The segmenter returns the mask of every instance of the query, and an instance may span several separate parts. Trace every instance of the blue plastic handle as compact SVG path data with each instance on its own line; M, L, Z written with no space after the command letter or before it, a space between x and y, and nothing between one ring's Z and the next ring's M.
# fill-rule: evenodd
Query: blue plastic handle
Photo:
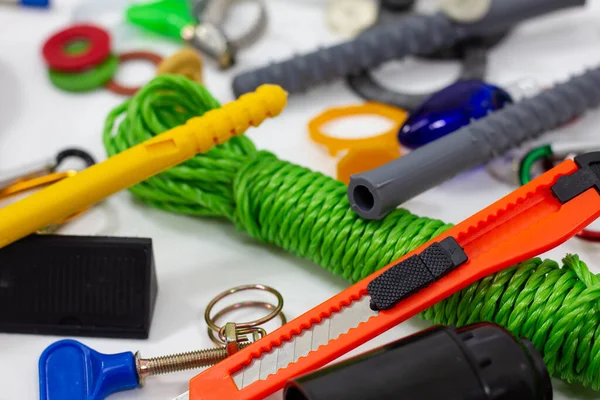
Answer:
M20 4L23 6L32 7L40 7L45 8L49 7L49 0L20 0Z
M467 80L457 82L441 90L433 95L416 110L411 115L400 129L398 135L398 140L403 146L413 149L420 147L458 130L472 121L485 117L489 113L502 108L513 101L509 93L499 87L477 80Z
M120 391L132 389L138 386L138 378L135 366L134 354L130 352L109 355L100 353L75 340L61 340L47 347L40 357L39 366L40 400L103 400L110 394Z

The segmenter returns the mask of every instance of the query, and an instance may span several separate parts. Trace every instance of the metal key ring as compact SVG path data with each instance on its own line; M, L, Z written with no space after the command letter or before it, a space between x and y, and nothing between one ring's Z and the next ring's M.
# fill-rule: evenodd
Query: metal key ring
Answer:
M215 340L214 333L220 333L222 328L217 325L215 321L220 317L236 309L248 307L261 307L274 310L265 316L248 322L236 323L236 328L243 329L253 328L263 324L279 316L285 324L286 318L282 312L284 301L282 295L276 290L268 286L260 284L249 284L235 287L225 291L219 294L212 299L207 306L204 314L204 318L208 326L209 335L214 342L222 345L223 343ZM239 302L224 308L218 312L212 318L210 315L215 305L220 301L230 295L247 290L259 290L268 292L274 295L277 299L277 307L269 303L254 301Z
M253 301L246 301L233 304L217 312L212 318L213 321L217 321L223 316L234 310L245 308L264 308L268 310L276 310L277 307L267 302ZM218 336L215 335L215 331L209 327L207 331L208 335L212 342L219 346L225 345L224 330L225 326L221 326L217 332ZM242 331L244 333L250 333L254 330L260 331L262 336L266 335L264 329L257 327L243 328L238 324L236 324L238 331ZM280 318L282 326L287 323L287 319L284 314L281 312L276 315Z

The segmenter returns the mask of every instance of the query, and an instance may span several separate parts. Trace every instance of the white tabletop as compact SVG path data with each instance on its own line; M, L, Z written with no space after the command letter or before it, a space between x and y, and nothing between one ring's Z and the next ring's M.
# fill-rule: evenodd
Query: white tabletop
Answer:
M151 237L153 241L160 289L149 340L77 338L98 351L109 353L140 350L145 357L211 347L202 318L204 307L218 292L239 284L261 283L276 287L285 297L285 312L289 319L295 317L345 288L348 282L331 275L312 263L256 242L226 222L194 218L172 214L141 205L126 191L112 197L63 229L63 233ZM75 95L57 90L49 82L40 52L44 40L53 32L71 24L79 1L57 0L51 10L26 10L0 4L0 170L16 167L28 161L48 158L64 147L75 146L89 149L99 161L107 157L100 141L104 117L124 99L105 90ZM524 78L534 78L543 85L562 80L600 62L600 2L591 2L586 8L563 12L524 24L491 53L488 81L507 86ZM268 6L272 19L266 38L254 47L242 53L237 67L227 73L219 72L209 65L205 73L208 89L222 102L234 99L229 85L235 73L318 46L341 40L326 26L323 2L312 0L270 0ZM336 161L307 137L307 122L325 108L361 102L339 81L292 98L285 112L278 118L248 132L259 148L268 149L282 158L334 176ZM414 199L404 206L414 213L456 223L510 192L510 188L500 184L480 169L457 178ZM0 334L0 399L32 399L38 396L38 358L42 351L60 337ZM414 90L431 89L450 82L459 68L455 63L411 62L391 63L377 72L379 78L390 78L389 86ZM119 18L123 13L100 13L92 10L94 21L109 27L114 34L115 50L138 49L151 50L167 56L179 47L176 43L152 39L135 29L125 29ZM187 381L198 372L190 371L149 379L145 388L113 395L113 399L170 399L187 390ZM600 246L573 239L548 254L558 261L568 252L577 253L597 272ZM600 112L593 112L572 126L552 134L562 140L577 140L597 134ZM362 348L383 344L424 328L426 324L418 320L405 323ZM151 66L133 63L120 72L118 77L130 83L140 83L154 75ZM600 399L600 394L557 383L557 399ZM350 135L372 132L385 125L377 121L371 126L363 121L357 124L339 124ZM118 9L126 0L96 1L98 9Z

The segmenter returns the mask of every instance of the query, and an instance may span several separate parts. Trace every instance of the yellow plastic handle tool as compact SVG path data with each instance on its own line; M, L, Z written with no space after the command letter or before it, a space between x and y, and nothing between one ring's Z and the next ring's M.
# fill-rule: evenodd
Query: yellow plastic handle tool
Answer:
M198 153L207 152L214 146L225 142L235 136L243 134L250 126L259 126L266 118L278 116L287 104L287 93L278 85L263 85L254 92L242 96L237 100L227 104L220 108L206 112L203 116L190 119L186 124L174 128L145 142L135 146L81 172L37 192L0 210L0 247L3 247L40 229L70 216L96 203L117 192L130 187L169 168L189 159Z

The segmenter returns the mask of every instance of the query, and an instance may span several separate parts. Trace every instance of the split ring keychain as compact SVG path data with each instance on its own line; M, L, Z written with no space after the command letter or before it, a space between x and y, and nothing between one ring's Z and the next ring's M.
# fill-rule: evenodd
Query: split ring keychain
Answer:
M204 318L208 326L207 332L210 338L217 346L226 347L229 352L229 347L233 345L236 352L243 343L250 343L258 340L267 334L261 326L278 316L283 326L288 322L282 311L284 303L282 295L276 290L268 286L259 284L249 284L235 287L220 293L211 300L205 309ZM267 302L255 301L244 301L235 303L220 310L211 317L211 314L216 304L229 296L242 291L248 291L255 290L264 291L273 294L277 299L277 305L275 306ZM263 308L271 311L265 316L251 321L238 323L234 322L229 322L222 326L218 326L216 321L231 312L242 308ZM246 335L252 335L253 340L251 342Z
M406 120L408 115L404 110L383 104L370 102L361 105L333 108L328 109L310 121L308 127L310 137L313 141L326 147L331 156L335 156L341 151L347 150L349 152L337 163L337 179L348 184L351 175L373 169L388 162L400 157L400 149L396 140L397 131ZM383 117L393 122L392 128L378 135L370 137L354 139L343 139L330 136L324 132L323 127L328 123L341 118L362 115L375 115Z
M96 164L94 159L87 151L72 148L63 150L51 159L37 162L11 171L4 172L0 172L0 200L6 199L11 197L31 190L38 189L76 175L79 171L71 169L64 171L59 171L60 167L67 159L76 158L84 162L86 168ZM54 233L59 227L59 226L76 218L83 214L87 210L82 210L62 220L52 224L36 232L42 234Z

